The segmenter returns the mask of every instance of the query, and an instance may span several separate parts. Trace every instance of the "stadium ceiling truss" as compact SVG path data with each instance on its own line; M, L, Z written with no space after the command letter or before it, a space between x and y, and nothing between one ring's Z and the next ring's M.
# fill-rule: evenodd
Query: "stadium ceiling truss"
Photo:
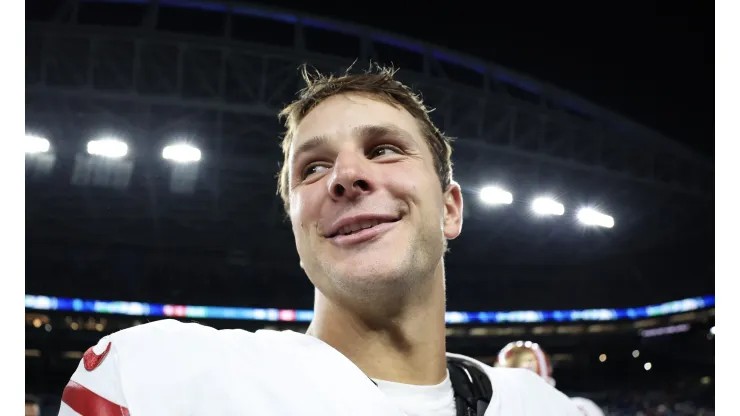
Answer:
M432 116L446 133L457 138L456 148L481 156L476 164L485 164L487 155L526 160L530 163L554 166L600 177L607 177L706 199L712 199L714 164L671 140L561 90L506 69L436 47L367 28L304 15L228 2L152 0L72 0L59 2L43 21L26 22L26 106L29 120L40 124L60 121L66 111L123 123L129 128L147 128L156 132L175 131L178 126L212 134L210 148L221 163L272 174L276 171L275 161L255 156L268 152L277 155L276 139L280 131L275 112L292 99L299 84L295 70L302 61L332 72L346 68L353 60L408 63L399 75L423 93L427 103L436 109ZM176 33L162 21L175 10L180 13L197 11L206 20L217 21L220 27L209 27L209 35ZM111 7L109 13L116 13L115 5L136 5L142 11L139 19L115 26L93 21L85 7ZM247 22L255 27L274 26L250 43L241 34ZM328 55L314 49L341 50L347 58ZM470 163L469 170L486 169ZM286 36L272 35L282 29ZM345 46L356 45L354 52Z

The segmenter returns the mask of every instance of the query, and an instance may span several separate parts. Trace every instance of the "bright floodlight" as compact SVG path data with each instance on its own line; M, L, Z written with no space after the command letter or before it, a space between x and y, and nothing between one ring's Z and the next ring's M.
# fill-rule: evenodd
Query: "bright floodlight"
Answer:
M50 144L48 140L42 137L29 135L25 135L25 153L31 154L44 153L48 152L50 148Z
M198 148L185 144L176 144L174 145L170 145L164 148L162 152L162 157L165 159L180 163L187 163L196 162L201 159L201 152Z
M649 371L652 367L652 364L650 362L646 362L644 365L644 367L645 371Z
M599 357L599 361L603 363L604 362L607 360L607 355L605 354L601 354Z
M614 225L614 219L610 216L599 212L593 209L589 208L583 208L578 211L577 216L578 220L585 225L605 227L606 228L612 228Z
M638 358L640 354L639 350L635 350L632 352L632 356L635 358Z
M480 197L483 202L490 205L503 204L511 204L513 200L513 197L511 193L498 187L491 186L485 187L480 190Z
M91 155L100 156L110 158L120 158L126 156L128 152L128 147L126 143L119 140L106 138L106 139L93 140L87 143L87 152Z
M564 215L564 206L551 198L542 197L534 200L532 204L532 208L534 212L540 215Z

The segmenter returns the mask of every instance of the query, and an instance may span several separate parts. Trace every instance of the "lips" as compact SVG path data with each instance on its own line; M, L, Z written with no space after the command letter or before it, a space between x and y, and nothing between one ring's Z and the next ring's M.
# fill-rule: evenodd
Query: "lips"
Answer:
M326 235L327 238L334 238L340 236L346 236L356 234L375 227L382 224L397 222L401 218L390 216L372 216L364 215L341 219L334 224Z
M338 235L349 235L361 230L371 228L387 221L373 220L366 220L361 222L348 225L341 227L337 232L329 237L332 238Z

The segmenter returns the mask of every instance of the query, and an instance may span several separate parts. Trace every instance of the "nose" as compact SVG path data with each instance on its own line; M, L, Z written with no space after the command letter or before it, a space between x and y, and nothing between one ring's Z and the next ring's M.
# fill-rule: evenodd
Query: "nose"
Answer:
M367 158L354 152L346 152L339 155L336 159L333 169L332 175L328 182L328 193L335 199L356 199L374 190L374 181L371 177L371 173L369 168Z

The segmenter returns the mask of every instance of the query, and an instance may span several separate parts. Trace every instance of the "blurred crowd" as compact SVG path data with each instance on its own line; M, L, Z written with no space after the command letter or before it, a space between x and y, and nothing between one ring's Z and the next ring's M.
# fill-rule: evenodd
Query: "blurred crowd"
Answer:
M635 415L642 416L714 416L713 397L681 396L664 391L654 391L646 393L635 393L628 394L612 392L610 399L604 402L603 408L607 416Z
M590 398L601 407L606 416L714 416L714 386L703 386L699 387L684 385L645 392L633 390L610 391L597 394L583 395Z

